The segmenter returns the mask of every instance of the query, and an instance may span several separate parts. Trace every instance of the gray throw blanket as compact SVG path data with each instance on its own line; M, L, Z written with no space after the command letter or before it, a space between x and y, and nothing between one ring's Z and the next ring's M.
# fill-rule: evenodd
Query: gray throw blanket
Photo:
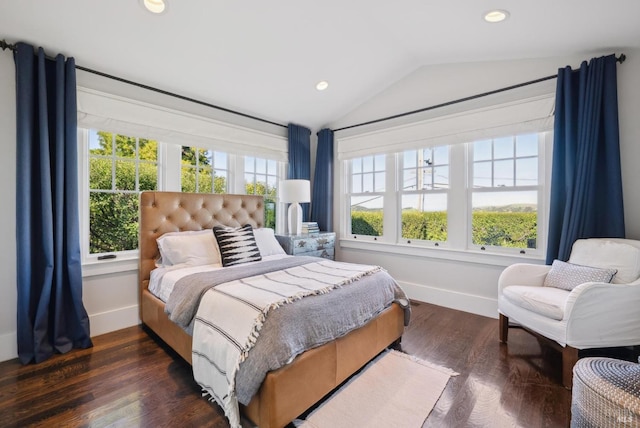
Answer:
M236 378L236 395L240 403L247 404L257 391L268 371L277 369L287 364L304 351L322 345L364 325L395 301L400 303L405 309L405 326L409 323L410 309L407 297L390 275L383 270L325 294L309 296L270 311L261 329L259 338L240 366ZM177 281L165 308L172 320L186 330L190 330L201 298L208 289L227 282L312 263L322 260L314 257L294 257L266 262L258 262L226 268L211 272L192 274Z
M276 271L319 261L317 257L290 257L278 260L249 263L228 267L214 271L189 275L177 281L165 305L165 313L169 314L169 319L190 333L193 321L203 294L209 289L223 283Z
M405 326L409 324L410 308L406 295L387 272L381 271L325 294L309 296L270 312L261 330L259 339L249 353L247 358L241 365L236 377L236 394L239 402L247 405L259 388L267 373L288 364L298 355L309 349L320 346L342 336L362 326L375 317L395 301L404 307L405 315Z

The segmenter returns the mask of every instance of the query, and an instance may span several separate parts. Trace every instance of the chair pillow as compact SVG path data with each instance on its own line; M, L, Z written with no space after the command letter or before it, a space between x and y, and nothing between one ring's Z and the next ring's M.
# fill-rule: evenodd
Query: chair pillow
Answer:
M571 291L578 285L588 282L593 282L610 283L617 271L614 269L604 269L578 265L564 262L558 260L554 260L551 269L545 278L543 285L547 287L553 287Z
M640 250L632 245L600 238L598 239L579 239L573 244L570 257L568 261L569 263L600 268L610 268L617 269L617 273L612 280L613 283L629 283L634 281L640 277Z
M235 228L217 226L213 228L220 252L223 266L226 267L249 262L260 261L262 258L254 236L252 226L248 224L244 226Z
M156 266L160 265L165 267L184 264L192 266L214 264L220 265L220 257L215 239L210 229L198 231L170 232L158 237L157 242L161 258L156 262Z
M285 255L286 253L275 237L274 230L270 228L258 228L253 230L254 236L261 255L262 257L266 257L272 255Z

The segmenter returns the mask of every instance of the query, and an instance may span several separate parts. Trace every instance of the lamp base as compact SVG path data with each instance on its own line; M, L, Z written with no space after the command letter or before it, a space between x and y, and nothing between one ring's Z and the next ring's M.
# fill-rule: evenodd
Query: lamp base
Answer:
M302 230L302 209L299 203L295 202L291 203L288 209L288 233L292 235L297 235L301 234Z

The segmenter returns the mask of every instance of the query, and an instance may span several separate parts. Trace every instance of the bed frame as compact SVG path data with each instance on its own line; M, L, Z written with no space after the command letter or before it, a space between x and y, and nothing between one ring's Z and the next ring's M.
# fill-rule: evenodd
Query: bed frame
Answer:
M262 428L282 428L305 411L363 366L382 350L400 339L404 329L404 315L400 305L394 304L364 326L334 341L308 351L300 355L291 363L275 371L269 372L259 390L247 406L241 406L241 411L254 423ZM170 320L164 312L164 303L148 291L150 273L155 267L155 262L159 255L156 239L165 233L179 231L210 229L217 225L238 226L249 224L256 228L263 227L264 211L263 196L216 194L200 194L173 192L142 192L140 198L139 266L140 320L190 364L192 338Z

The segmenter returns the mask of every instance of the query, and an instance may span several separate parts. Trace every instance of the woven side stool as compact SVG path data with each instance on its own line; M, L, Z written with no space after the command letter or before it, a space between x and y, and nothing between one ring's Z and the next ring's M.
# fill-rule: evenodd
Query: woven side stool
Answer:
M640 364L609 358L583 358L576 363L573 370L573 381L571 415L571 428L594 427L640 427Z

